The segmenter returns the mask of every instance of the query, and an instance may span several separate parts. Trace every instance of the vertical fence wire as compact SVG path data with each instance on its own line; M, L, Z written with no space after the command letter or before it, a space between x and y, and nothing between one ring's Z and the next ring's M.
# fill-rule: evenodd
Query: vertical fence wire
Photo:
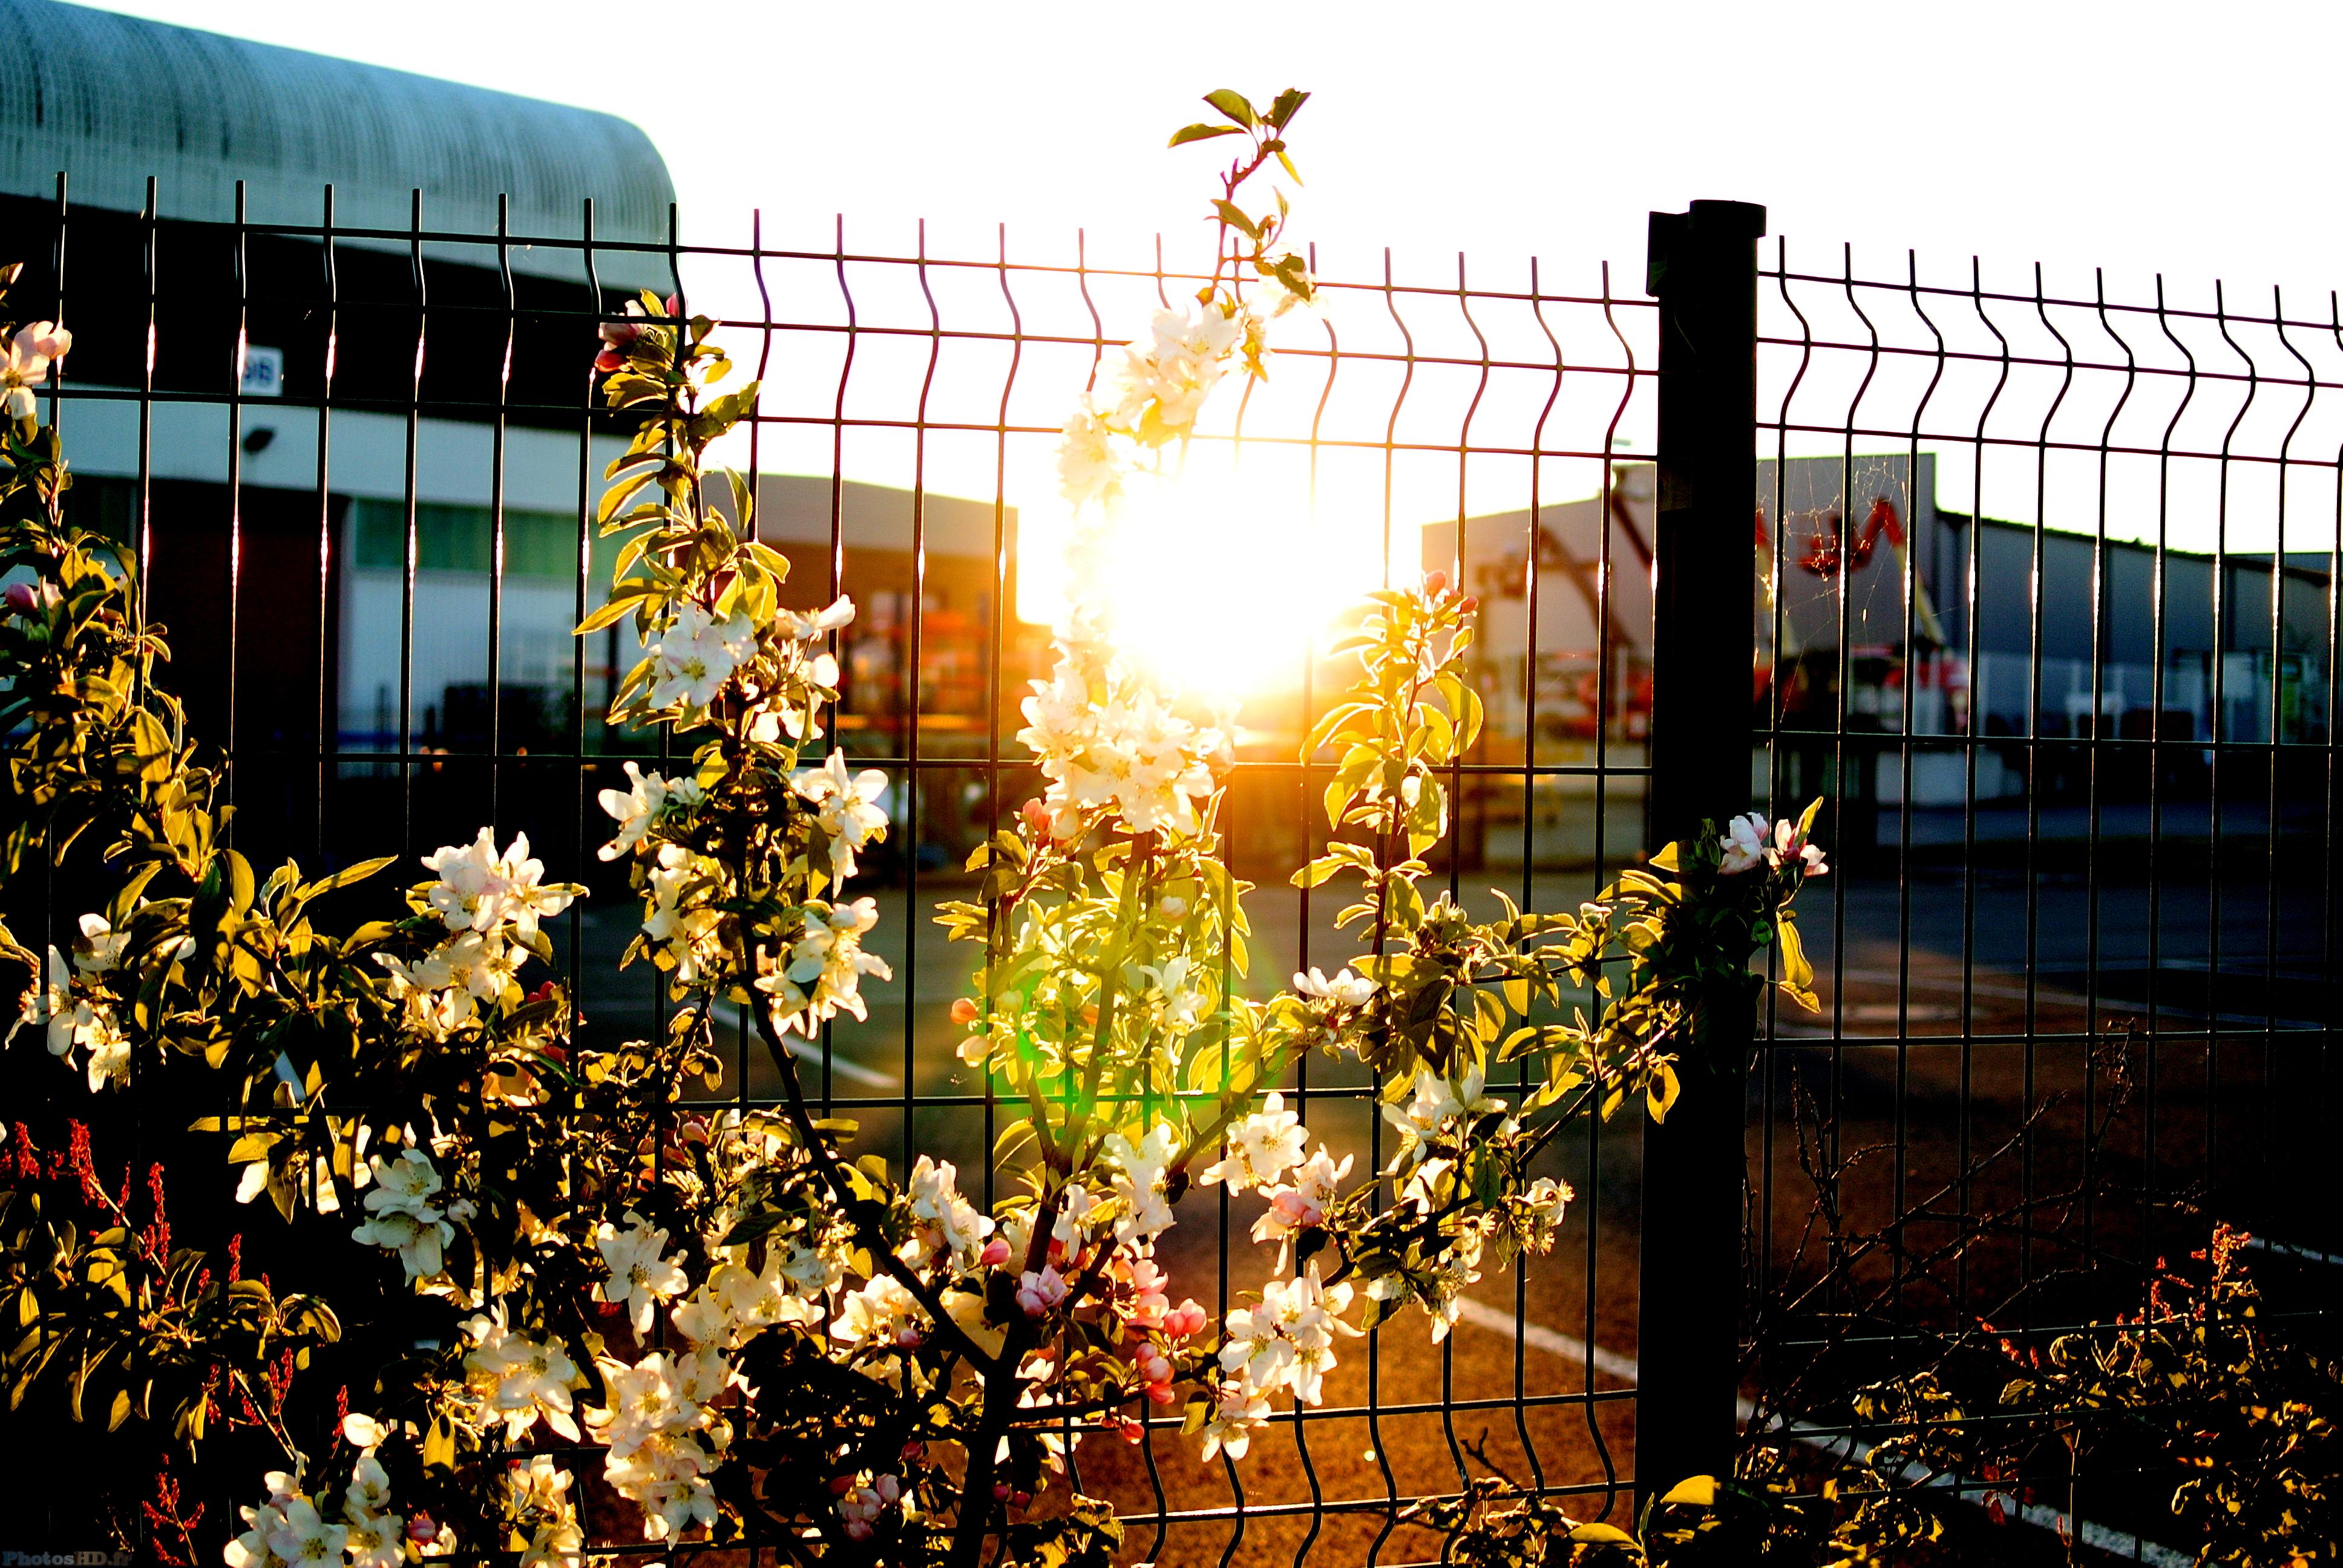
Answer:
M2219 1220L2310 1252L2336 1248L2289 1131L2331 1124L2327 1003L2336 964L2337 660L2343 615L2343 315L2121 289L1902 266L1799 272L1782 241L1763 273L1754 638L1761 778L1777 814L1822 794L1834 859L1819 1021L1770 1004L1755 1114L1750 1256L1761 1301L1810 1266L1795 1235L1808 1142L1847 1221L1904 1224L1915 1261L1866 1282L1835 1233L1828 1303L1890 1348L1964 1322L2047 1333L2083 1307L2056 1290L2078 1260L2185 1253ZM951 1078L941 1010L960 988L959 960L924 949L925 905L1035 786L1013 732L1024 679L1042 672L1048 610L1018 602L1052 509L1046 457L1065 407L1155 308L1196 280L1174 265L1013 258L1002 230L987 256L851 249L841 216L824 245L772 241L760 216L743 247L608 238L585 206L576 238L431 230L417 190L404 229L351 226L324 190L315 225L165 220L150 183L109 298L85 283L100 241L76 238L74 312L130 322L119 377L51 385L51 417L104 447L75 402L136 405L88 484L118 483L146 600L197 597L156 572L196 526L187 483L213 485L226 558L216 648L185 648L185 668L213 668L226 787L255 804L297 778L316 791L287 821L247 810L239 846L345 863L392 820L410 857L482 808L592 879L596 785L642 745L594 716L632 655L618 631L540 666L542 530L558 538L552 598L573 625L596 602L598 472L613 438L582 372L598 323L659 269L756 351L767 401L745 436L759 538L822 558L800 580L888 621L833 638L850 693L832 743L890 777L888 919L903 941L891 1039L840 1027L807 1048L825 1109L890 1119L898 1161L950 1151L993 1197L994 1087ZM1453 896L1510 881L1531 909L1597 893L1620 861L1611 829L1644 788L1636 618L1647 604L1648 302L1614 297L1607 269L1582 292L1488 284L1483 267L1414 283L1385 258L1365 277L1327 276L1324 312L1199 451L1241 443L1248 475L1301 454L1293 514L1342 513L1376 536L1385 581L1438 564L1489 608L1479 680L1503 730L1448 769L1460 843L1442 870ZM1638 1236L1632 1142L1593 1124L1563 1154L1579 1194L1565 1247L1478 1290L1503 1305L1423 1356L1404 1319L1365 1345L1316 1410L1279 1413L1292 1464L1201 1471L1165 1416L1133 1453L1094 1438L1077 1457L1161 1560L1393 1561L1425 1547L1396 1517L1413 1498L1448 1493L1502 1444L1540 1491L1614 1507L1634 1392L1594 1352L1634 1349L1616 1297ZM1338 677L1304 655L1280 718L1239 753L1227 847L1276 921L1261 968L1323 961L1325 905L1262 869L1320 845L1315 770L1291 746ZM284 246L307 247L315 359L283 393L316 442L297 477L258 445L252 333L278 326ZM561 960L595 1030L665 1022L644 988L597 980L628 934L622 898L574 909ZM1288 1081L1295 1101L1374 1166L1386 1151L1371 1091L1314 1062ZM1209 1238L1176 1258L1225 1310L1260 1282L1225 1191L1186 1221ZM209 246L226 258L229 384L170 286L166 259ZM441 649L468 639L480 655L479 736L457 722ZM307 671L300 727L266 728L262 662ZM396 657L381 724L361 724L351 660ZM738 1025L722 1104L773 1103ZM909 527L899 588L874 588L893 544L862 510L900 500ZM275 648L278 598L284 582L316 613L315 647ZM298 498L302 569L278 573L272 491ZM1839 1331L1760 1314L1791 1356L1814 1355ZM558 299L520 257L572 256L580 281ZM69 208L59 181L50 265L63 316ZM472 502L455 451L475 436L484 455ZM346 352L359 337L409 361L367 367ZM2122 1096L2133 1105L2118 1142L2091 1131ZM2028 1217L2005 1241L1983 1233L1996 1204ZM1873 1137L1893 1162L1880 1174L1848 1165ZM447 596L478 589L478 625Z
M860 628L834 643L850 690L834 743L890 777L895 844L873 859L900 950L901 1017L830 1032L806 1050L826 1111L865 1117L899 1157L972 1158L992 1196L993 1086L952 1076L940 1017L963 976L923 943L927 900L950 896L972 834L1001 827L1037 785L1013 734L1025 679L1042 673L1049 612L1016 604L1052 509L1047 457L1066 406L1149 314L1198 280L1168 261L1107 266L1087 250L1017 259L1003 232L987 255L852 249L842 217L825 243L789 244L761 217L740 246L612 235L584 205L573 236L437 228L417 190L399 227L367 228L326 191L307 224L245 209L208 227L164 217L151 193L124 256L125 298L75 288L77 316L120 310L136 344L117 384L55 386L54 400L135 403L121 455L91 461L92 490L115 473L158 618L188 615L186 592L164 568L210 496L226 528L217 647L184 646L177 674L216 668L220 745L246 801L238 848L346 865L395 835L406 861L492 819L500 844L526 829L554 879L608 883L595 797L625 759L655 766L665 749L603 724L598 711L639 651L625 627L574 643L566 634L599 599L601 467L617 447L585 371L597 328L639 286L690 295L768 383L762 412L743 437L761 539L805 558L792 589L853 595L874 627L888 544L860 508L903 501L909 545L885 638ZM1607 269L1568 288L1537 267L1474 265L1418 281L1386 257L1354 281L1332 271L1320 319L1302 325L1235 427L1205 431L1200 453L1242 437L1246 474L1299 473L1290 508L1373 534L1383 581L1437 565L1482 599L1490 628L1474 676L1493 711L1491 737L1447 769L1460 842L1438 874L1468 904L1510 884L1528 909L1565 908L1605 886L1641 814L1648 688L1651 305L1614 295ZM1135 1452L1093 1433L1079 1452L1081 1484L1111 1497L1159 1561L1421 1562L1436 1544L1396 1517L1415 1498L1453 1493L1488 1452L1543 1491L1614 1515L1632 1447L1633 1379L1594 1363L1634 1352L1624 1287L1637 1243L1634 1140L1591 1126L1553 1156L1579 1193L1563 1247L1473 1287L1483 1310L1426 1356L1420 1320L1400 1319L1343 1362L1322 1407L1279 1414L1267 1466L1200 1470L1174 1416L1153 1415ZM1256 983L1339 952L1327 903L1282 883L1324 836L1313 796L1325 779L1292 745L1346 674L1305 655L1240 754L1226 825L1232 867L1259 885ZM564 920L558 960L599 1039L665 1026L652 987L607 972L630 930L623 888L600 886ZM1183 1277L1225 1308L1261 1284L1248 1208L1222 1195L1183 1215ZM1311 1062L1286 1084L1323 1139L1374 1166L1389 1152L1373 1091L1335 1064ZM231 279L232 344L199 377L181 368L206 337L165 268L176 249L209 247ZM717 1104L749 1111L775 1101L739 1027ZM264 335L292 331L276 392L246 381ZM279 663L302 672L297 724L269 709ZM315 644L284 645L297 608Z
M2335 666L2338 646L2338 423L2343 417L2343 338L2333 319L2291 316L2280 293L2250 308L2220 285L2184 302L2160 276L2127 295L2099 271L2062 289L2044 272L1861 266L1801 271L1783 240L1763 267L1759 511L1773 649L1759 658L1760 715L1775 812L1823 795L1835 871L1822 1020L1772 1007L1753 1138L1753 1252L1760 1292L1774 1299L1802 1280L1825 1287L1803 1321L1757 1318L1767 1380L1805 1375L1859 1342L1874 1358L1913 1355L1986 1324L2026 1343L2128 1309L2120 1289L2203 1247L2216 1223L2254 1231L2274 1314L2317 1314L2331 1294L2317 1271L2335 1242L2329 1217L2298 1201L2305 1135L2329 1125L2327 1081L2334 968ZM1894 1238L1872 1271L1839 1265L1840 1224ZM1819 1202L1829 1242L1817 1253L1798 1229Z

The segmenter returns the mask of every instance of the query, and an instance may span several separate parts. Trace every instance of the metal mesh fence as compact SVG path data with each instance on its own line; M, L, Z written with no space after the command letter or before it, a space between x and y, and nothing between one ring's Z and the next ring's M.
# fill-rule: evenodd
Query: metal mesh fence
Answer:
M1772 241L1761 280L1755 532L1715 542L1755 583L1748 664L1759 732L1748 790L1785 812L1823 795L1836 873L1805 900L1824 1013L1768 1013L1751 1105L1750 1331L1769 1388L1835 1354L1891 1358L1921 1324L2046 1330L2093 1311L2090 1265L2197 1248L2212 1218L2266 1232L2268 1258L2308 1271L2335 1241L2311 1162L2335 1118L2326 1056L2335 932L2333 709L2343 322L2268 307L2078 294L1810 263ZM895 983L806 1049L809 1088L859 1127L857 1152L952 1160L991 1196L990 1086L955 1059L949 1008L969 978L928 913L963 887L962 859L1040 787L1017 734L1024 682L1045 670L1062 518L1051 466L1061 422L1111 353L1196 281L1176 246L1100 260L1081 237L972 256L796 245L611 246L581 240L437 230L419 196L406 231L312 226L182 223L71 207L16 203L29 303L49 297L77 334L71 378L48 394L76 469L75 518L136 541L196 729L226 753L238 849L314 866L525 830L552 878L594 885L556 937L592 1036L624 1040L659 1022L652 980L615 968L640 914L603 861L597 794L656 744L599 718L635 651L621 629L573 638L613 559L591 523L602 464L622 440L591 401L592 329L636 286L682 294L766 391L732 461L752 477L759 535L792 558L791 608L852 596L838 742L888 778L889 843L864 861ZM1491 724L1453 777L1456 829L1435 870L1469 907L1571 908L1645 851L1654 606L1657 311L1612 280L1459 261L1452 276L1324 266L1322 309L1285 334L1268 381L1222 396L1189 456L1188 500L1151 520L1129 572L1142 620L1245 700L1226 852L1253 891L1252 990L1351 955L1327 902L1285 882L1323 835L1320 776L1294 753L1341 672L1317 652L1344 597L1437 567L1481 598L1475 674ZM1489 1465L1617 1520L1632 1496L1642 1191L1639 1130L1625 1119L1559 1140L1552 1169L1579 1193L1555 1251L1477 1284L1444 1342L1402 1318L1345 1359L1320 1408L1282 1413L1243 1468L1199 1465L1171 1418L1133 1449L1092 1439L1071 1455L1076 1486L1116 1502L1141 1562L1409 1563L1438 1550L1395 1514ZM1266 1277L1245 1201L1197 1195L1162 1246L1176 1291L1226 1307ZM1334 1151L1380 1165L1386 1132L1365 1080L1323 1060L1297 1065L1285 1087ZM715 1106L769 1103L778 1081L735 1022Z
M525 830L548 875L594 886L556 938L592 1036L620 1040L655 1028L662 1005L647 973L615 970L640 911L594 851L607 835L594 797L656 742L602 723L608 691L636 654L622 630L569 638L607 579L612 548L590 526L601 466L620 440L589 401L594 327L635 286L683 294L765 388L759 417L729 459L752 476L760 536L792 558L791 606L851 595L861 613L836 647L846 687L837 736L856 764L887 773L890 843L864 861L895 983L806 1050L809 1087L860 1126L857 1151L951 1159L990 1195L990 1087L954 1058L948 1008L969 977L927 914L962 886L962 858L1040 787L1016 734L1024 680L1045 670L1060 513L1051 466L1059 425L1110 353L1194 281L1159 241L1143 265L1093 265L1082 241L971 256L864 250L841 224L830 247L618 247L580 241L437 230L419 196L406 232L312 226L177 223L73 209L62 196L16 215L42 243L19 299L57 298L77 332L72 377L50 394L77 473L76 518L136 540L196 730L226 753L235 844L260 866L291 854L308 867ZM1327 901L1285 882L1322 838L1322 778L1294 760L1301 734L1343 674L1318 653L1338 602L1435 566L1468 581L1484 606L1477 678L1493 719L1480 748L1455 765L1458 832L1437 871L1469 904L1493 909L1493 886L1537 909L1573 906L1642 851L1651 630L1651 482L1650 303L1615 296L1607 273L1558 281L1530 264L1484 274L1459 260L1453 277L1329 271L1323 311L1286 336L1268 381L1224 394L1187 457L1194 495L1134 568L1173 638L1245 698L1227 853L1253 882L1252 990L1350 956ZM1477 1287L1455 1335L1433 1348L1421 1320L1384 1330L1331 1379L1323 1406L1282 1417L1242 1469L1200 1466L1174 1416L1135 1450L1093 1439L1071 1456L1077 1487L1116 1501L1141 1561L1414 1562L1437 1543L1393 1521L1405 1500L1454 1491L1477 1449L1527 1483L1621 1511L1632 1443L1636 1136L1593 1127L1561 1143L1554 1168L1583 1194L1555 1253ZM1196 1195L1162 1249L1177 1289L1225 1308L1265 1278L1246 1201ZM1368 1081L1323 1060L1297 1066L1288 1085L1317 1134L1365 1166L1388 1153ZM778 1083L735 1021L717 1105L769 1103Z
M2332 1218L2315 1199L2314 1152L2336 1123L2328 1048L2336 916L2333 748L2338 427L2343 385L2336 304L2110 281L1877 259L1770 238L1761 247L1757 657L1765 793L1779 809L1826 794L1838 874L1806 899L1824 1015L1775 1011L1764 1053L1753 1230L1763 1350L1773 1383L1827 1359L1884 1366L1915 1332L1990 1325L2026 1344L2127 1307L2108 1288L2204 1248L2215 1221L2251 1230L2275 1311L2301 1322L2331 1301ZM2154 1537L2156 1501L2107 1473L2087 1478L2082 1512Z

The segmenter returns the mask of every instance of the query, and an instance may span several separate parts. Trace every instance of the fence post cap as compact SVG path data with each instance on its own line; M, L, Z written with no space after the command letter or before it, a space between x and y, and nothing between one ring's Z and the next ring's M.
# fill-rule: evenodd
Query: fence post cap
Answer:
M1763 205L1725 200L1700 199L1690 202L1687 212L1650 212L1647 231L1646 295L1657 297L1663 294L1670 268L1670 262L1680 246L1696 241L1708 244L1754 241L1766 232L1766 210Z

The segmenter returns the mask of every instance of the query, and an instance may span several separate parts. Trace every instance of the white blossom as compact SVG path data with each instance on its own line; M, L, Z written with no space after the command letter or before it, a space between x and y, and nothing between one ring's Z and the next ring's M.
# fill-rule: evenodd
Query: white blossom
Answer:
M51 362L70 351L71 333L52 322L41 321L26 325L11 338L0 343L0 387L6 389L0 400L10 418L27 419L35 417L37 405L31 389L44 385Z
M267 1533L267 1547L274 1559L293 1568L304 1568L329 1564L341 1568L349 1531L346 1525L325 1520L312 1499L297 1494L284 1503L278 1523Z
M397 1251L408 1280L430 1279L442 1271L442 1249L453 1240L454 1227L447 1216L451 1209L437 1201L443 1184L427 1154L420 1148L409 1148L387 1163L377 1154L367 1160L373 1186L362 1201L369 1217L351 1232L354 1241Z
M683 1293L689 1282L679 1263L663 1255L669 1237L667 1230L651 1227L640 1215L628 1211L624 1231L607 1220L598 1226L594 1239L609 1277L595 1285L595 1299L625 1306L636 1334L647 1333L659 1304Z
M608 1445L604 1474L614 1489L643 1510L646 1540L671 1540L715 1521L714 1497L705 1473L714 1468L724 1442L723 1430L707 1405L730 1381L730 1367L713 1349L705 1347L683 1358L655 1352L632 1366L607 1357L598 1363L609 1401L606 1407L588 1412L587 1422Z
M630 785L628 789L605 789L597 797L603 810L618 823L618 837L597 850L598 859L611 861L629 855L664 812L695 808L704 798L704 791L694 778L668 779L656 772L644 773L631 759L622 765Z
M1365 1004L1378 988L1378 981L1356 975L1346 967L1330 980L1318 968L1313 967L1305 973L1297 971L1292 978L1292 988L1300 995L1328 1001L1340 1008L1356 1008Z
M297 1500L307 1501L292 1474L275 1470L263 1476L269 1495L263 1504L240 1507L239 1513L247 1529L228 1543L223 1555L229 1568L267 1568L281 1562L271 1545L271 1537L287 1524L287 1509Z
M785 1015L784 1027L798 1027L809 1036L816 1025L843 1011L866 1020L868 1009L858 989L864 974L891 980L891 969L882 960L862 949L860 938L877 925L878 914L875 899L867 898L834 904L813 900L806 906L804 933L789 950L786 967L757 980L756 987L776 997Z
M75 1050L85 1048L91 1052L85 1064L89 1091L96 1093L109 1080L127 1083L132 1045L106 1003L96 998L76 996L73 965L54 945L48 949L45 980L25 990L20 1000L18 1020L9 1031L9 1040L26 1023L43 1027L47 1051L69 1061Z
M712 867L679 844L661 844L649 875L651 907L640 929L653 947L666 949L673 961L676 984L688 987L701 983L708 973L721 965L720 912L703 903L686 903L686 899L697 899L697 885L711 880Z
M1226 1136L1227 1153L1198 1175L1201 1184L1226 1182L1233 1192L1272 1184L1302 1160L1308 1134L1300 1125L1297 1113L1285 1111L1282 1092L1272 1091L1265 1098L1262 1110L1246 1116L1229 1128Z
M518 957L499 941L476 930L464 930L410 964L388 954L375 954L376 962L391 977L393 995L403 1002L409 1025L435 1039L442 1039L478 1017L479 1004L500 1000L518 991Z
M1230 357L1243 340L1244 322L1209 304L1192 317L1178 311L1160 310L1151 317L1149 339L1127 348L1121 368L1121 396L1112 416L1114 423L1147 446L1161 446L1189 436L1206 398L1225 372Z
M355 1462L352 1478L345 1489L342 1518L347 1530L344 1546L350 1568L399 1568L405 1562L405 1518L390 1510L388 1476L370 1446Z
M443 846L420 862L439 879L425 890L426 900L451 932L476 931L492 947L501 941L507 930L525 940L535 938L542 918L565 910L578 889L564 884L543 884L543 862L531 857L527 834L518 834L504 853L498 853L490 829L483 827L473 842L463 847Z
M128 932L116 932L103 915L86 912L78 919L85 951L77 951L75 957L75 966L83 980L95 980L117 969L128 940Z
M1147 1241L1174 1224L1174 1215L1165 1190L1165 1171L1178 1151L1177 1134L1168 1123L1158 1122L1136 1145L1121 1133L1110 1134L1101 1144L1103 1155L1115 1167L1114 1191L1124 1200L1128 1211L1117 1224L1118 1239Z
M743 618L717 618L697 604L686 604L679 610L676 619L648 649L657 669L649 698L655 707L682 706L687 711L707 708L754 649L756 629Z
M1733 818L1720 837L1721 873L1727 876L1739 875L1770 860L1766 840L1767 825L1762 814L1752 812Z
M794 792L815 808L817 820L828 840L832 879L841 883L857 870L855 854L874 838L883 838L889 819L876 803L887 789L886 774L874 769L850 774L843 752L833 749L821 767L802 770L791 780Z
M1470 1068L1462 1080L1453 1082L1420 1067L1415 1079L1413 1097L1405 1105L1383 1105L1382 1114L1402 1134L1402 1146L1391 1166L1394 1171L1419 1163L1427 1157L1430 1144L1450 1122L1508 1110L1504 1101L1483 1094L1483 1075L1480 1068Z
M1285 1267L1286 1249L1294 1236L1323 1223L1326 1207L1339 1195L1341 1184L1350 1172L1354 1157L1347 1154L1337 1164L1322 1143L1314 1155L1293 1169L1292 1183L1263 1186L1262 1192L1270 1206L1252 1228L1252 1238L1257 1242L1277 1240L1281 1248L1277 1268L1281 1271Z
M761 1275L734 1262L722 1262L697 1290L670 1313L678 1331L698 1345L736 1348L765 1329L780 1323L811 1323L821 1315L814 1305L799 1295L783 1271L779 1248L773 1248Z
M1797 826L1785 819L1775 825L1774 845L1770 857L1777 865L1795 863L1802 868L1804 876L1810 879L1826 874L1827 869L1823 849L1805 839Z
M90 1053L85 1068L89 1091L96 1093L107 1081L117 1081L126 1086L129 1077L132 1050L130 1040L119 1028L111 1011L102 1007L86 1007L87 1022L75 1025L76 1040L88 1047Z
M1057 462L1061 494L1078 509L1094 501L1111 504L1120 498L1130 464L1106 418L1097 411L1092 395L1086 392L1063 427Z
M503 1507L506 1520L521 1538L519 1568L578 1568L582 1561L583 1533L574 1501L568 1496L574 1477L548 1454L536 1453L524 1463L516 1462L506 1472Z
M1576 1196L1569 1183L1548 1177L1540 1177L1534 1181L1519 1201L1524 1213L1549 1245L1553 1229L1560 1224L1564 1217L1567 1206Z
M956 1189L956 1169L951 1163L936 1161L924 1153L919 1156L909 1176L907 1190L912 1216L920 1230L920 1238L930 1253L948 1253L955 1271L965 1274L975 1271L987 1238L992 1231L992 1221L977 1211Z
M1248 1451L1252 1432L1267 1425L1272 1412L1266 1394L1240 1379L1222 1385L1201 1429L1201 1459L1206 1463L1223 1450L1231 1460L1242 1460Z
M783 608L775 610L774 624L781 635L798 642L809 643L836 629L843 628L854 619L858 609L850 597L841 596L830 605L818 611L799 612ZM817 684L835 685L833 680Z
M712 1487L705 1473L719 1462L694 1435L673 1432L645 1442L620 1458L614 1450L605 1467L605 1475L615 1490L640 1506L645 1515L644 1538L654 1542L675 1540L695 1529L712 1526L717 1516Z
M890 1274L880 1273L870 1280L861 1290L844 1294L830 1328L832 1338L858 1347L893 1346L905 1330L923 1333L928 1324L926 1314L910 1291Z
M518 1442L541 1418L557 1433L575 1442L581 1438L574 1415L573 1390L583 1385L585 1377L559 1342L535 1340L508 1327L501 1302L492 1312L475 1315L461 1326L470 1346L462 1362L471 1388L481 1397L487 1417L504 1424L506 1442Z
M1348 1282L1324 1287L1313 1263L1307 1274L1294 1279L1270 1282L1257 1305L1231 1311L1220 1359L1222 1370L1263 1394L1289 1387L1298 1401L1314 1405L1322 1400L1322 1375L1337 1364L1332 1348L1337 1335L1359 1336L1362 1332L1341 1318L1353 1293Z

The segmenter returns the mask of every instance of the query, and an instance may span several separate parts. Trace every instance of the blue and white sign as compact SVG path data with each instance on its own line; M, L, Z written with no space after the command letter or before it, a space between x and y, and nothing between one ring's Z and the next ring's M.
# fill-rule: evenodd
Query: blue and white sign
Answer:
M279 348L248 344L246 347L240 389L244 397L280 397L283 390L284 352Z

